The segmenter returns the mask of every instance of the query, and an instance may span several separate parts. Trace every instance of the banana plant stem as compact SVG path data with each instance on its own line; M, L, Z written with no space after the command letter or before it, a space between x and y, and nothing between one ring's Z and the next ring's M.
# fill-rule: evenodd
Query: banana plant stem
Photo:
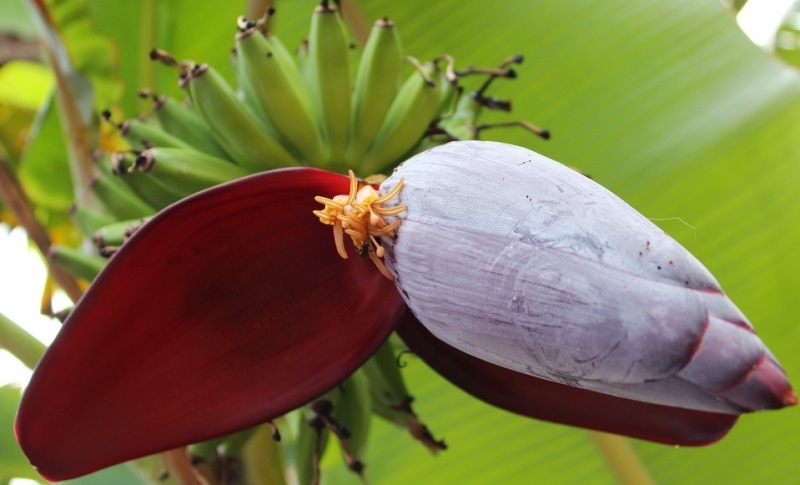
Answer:
M54 21L44 0L28 0L26 4L36 27L44 56L53 71L56 81L56 96L61 122L64 132L76 201L85 207L97 207L97 201L89 188L94 174L92 159L92 139L89 126L92 120L92 107L93 89L91 83L77 71L72 63L59 35Z
M0 197L7 206L11 209L22 226L39 249L43 256L47 257L49 251L52 244L46 231L37 220L30 204L15 174L4 158L0 157ZM77 302L82 294L82 290L76 281L67 273L52 262L48 262L50 274L73 302Z
M26 366L31 369L35 367L47 347L4 315L0 313L0 347L6 349Z
M590 432L590 434L620 483L624 485L655 485L655 482L635 451L631 447L630 443L627 439L620 436L598 432Z

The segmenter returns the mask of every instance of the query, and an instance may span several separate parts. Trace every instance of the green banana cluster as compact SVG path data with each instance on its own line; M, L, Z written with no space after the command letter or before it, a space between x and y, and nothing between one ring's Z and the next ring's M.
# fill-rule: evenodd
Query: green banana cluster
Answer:
M109 111L102 116L116 128L131 148L97 157L91 190L102 207L74 207L72 215L77 227L97 246L93 256L65 247L54 247L50 259L76 276L90 281L128 237L158 211L193 193L253 173L288 166L314 166L344 173L349 169L362 176L387 173L408 156L448 141L477 138L481 131L496 126L521 126L546 139L550 133L526 122L478 124L483 109L509 111L510 103L486 94L495 79L516 77L511 65L522 62L521 55L508 58L497 68L456 70L453 58L444 54L425 63L404 55L396 26L386 18L376 21L363 50L357 50L337 8L325 0L312 12L310 35L294 54L266 27L274 9L269 9L263 18L254 21L238 18L232 61L236 84L231 86L215 68L207 64L177 61L166 52L154 49L150 58L178 69L178 83L184 96L182 100L142 90L139 96L152 102L152 112L117 123ZM390 339L362 368L324 396L288 416L288 437L283 444L288 463L302 483L313 482L330 436L335 436L349 469L361 474L371 415L377 415L404 428L433 452L447 448L443 441L436 440L415 414L396 357L403 345ZM199 463L226 454L235 457L253 433L249 431L191 447ZM461 80L467 76L486 76L479 90L465 95Z

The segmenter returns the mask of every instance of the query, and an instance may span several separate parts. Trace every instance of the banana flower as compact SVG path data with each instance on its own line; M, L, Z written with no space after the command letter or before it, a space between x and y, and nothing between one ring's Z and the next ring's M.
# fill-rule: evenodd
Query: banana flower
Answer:
M161 211L128 240L90 287L39 364L24 395L14 428L23 450L45 479L68 479L133 458L229 434L279 416L318 397L353 373L396 328L410 349L452 382L491 404L527 416L670 444L701 445L721 439L742 413L792 405L797 401L783 370L709 272L683 248L628 205L583 175L526 149L490 142L454 142L410 158L378 187L356 185L355 179L313 168L288 168L252 175L193 195Z

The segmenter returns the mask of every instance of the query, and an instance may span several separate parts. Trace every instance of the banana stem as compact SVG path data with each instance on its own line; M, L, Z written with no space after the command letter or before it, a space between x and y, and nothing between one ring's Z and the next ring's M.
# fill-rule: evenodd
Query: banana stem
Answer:
M280 444L274 440L273 435L268 425L262 425L248 442L243 449L242 460L244 465L245 483L256 483L264 485L287 485L284 473L284 464Z
M34 242L42 255L46 257L52 244L46 231L37 220L33 210L15 174L1 153L0 155L0 197L7 206L11 209L22 226L27 231L28 235ZM53 263L48 263L50 274L73 302L77 302L82 295L82 291L78 284L69 274Z
M639 457L631 447L629 441L625 438L615 435L599 432L590 432L590 434L620 483L624 485L655 485L655 482L642 462Z
M90 183L94 174L92 162L92 144L89 126L93 111L93 89L91 83L76 70L56 30L55 24L43 0L29 0L26 4L36 27L42 50L56 78L56 96L67 149L76 202L87 207L97 207L97 202L90 189Z
M40 359L46 348L47 347L0 312L0 347L4 348L18 359L30 369L34 368Z

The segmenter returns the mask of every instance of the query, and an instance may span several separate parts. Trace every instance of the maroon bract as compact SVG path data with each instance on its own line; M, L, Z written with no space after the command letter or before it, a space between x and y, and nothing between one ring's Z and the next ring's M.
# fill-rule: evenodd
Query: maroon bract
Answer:
M388 336L403 305L392 283L379 273L371 262L357 257L343 260L336 253L328 230L313 219L314 195L348 190L348 177L313 169L284 169L247 177L196 195L170 207L142 227L113 258L81 300L37 368L23 398L16 424L17 439L32 463L46 479L61 480L82 475L130 459L237 431L283 414L321 395L359 367Z
M553 382L500 367L474 357L446 344L432 335L408 310L397 329L398 334L423 361L448 380L481 400L503 409L536 419L623 435L670 445L695 446L711 444L722 438L736 422L739 416L734 414L713 413L647 403L613 396Z

